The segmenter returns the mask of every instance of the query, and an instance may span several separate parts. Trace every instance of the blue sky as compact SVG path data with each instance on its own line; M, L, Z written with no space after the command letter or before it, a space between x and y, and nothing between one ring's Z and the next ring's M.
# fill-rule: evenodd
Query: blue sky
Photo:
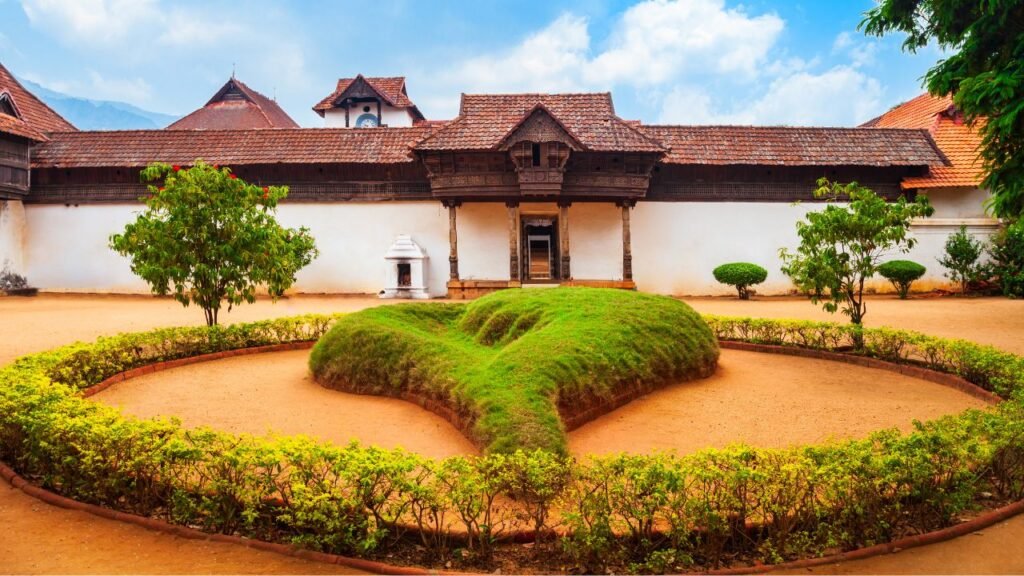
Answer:
M403 1L345 2L325 0L296 1L42 0L0 0L0 61L19 76L74 96L124 101L153 111L184 114L202 105L236 68L238 78L278 101L302 126L322 125L311 106L332 91L338 77L356 75L406 75L409 94L429 119L454 117L461 92L612 91L618 115L651 123L719 123L815 125L856 125L921 92L921 75L943 55L931 46L915 56L900 52L902 38L868 39L855 30L863 12L873 6L872 0L756 0L740 3L729 0L568 1Z

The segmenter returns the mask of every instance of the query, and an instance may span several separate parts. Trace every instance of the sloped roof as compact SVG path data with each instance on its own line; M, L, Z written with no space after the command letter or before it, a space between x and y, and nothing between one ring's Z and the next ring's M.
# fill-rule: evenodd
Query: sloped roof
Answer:
M40 100L33 94L22 86L4 66L0 63L0 92L8 92L19 114L20 120L37 133L43 132L76 130L74 126ZM8 120L7 124L11 125Z
M352 129L306 128L265 130L148 130L65 132L51 134L49 141L37 147L33 152L32 165L36 168L62 167L66 168L119 166L140 167L156 161L187 165L198 159L228 165L268 164L365 163L403 163L412 161L410 148L435 128L411 127L366 130Z
M666 145L671 150L662 161L667 164L815 166L839 165L862 166L922 166L943 165L945 160L924 130L761 126L692 126L646 125L641 129Z
M930 168L928 176L906 178L902 184L903 188L978 187L986 175L978 152L982 139L975 128L967 125L955 107L950 96L936 97L926 93L893 108L884 114L862 125L874 128L907 128L926 129L931 135L939 148L949 160L949 165Z
M462 94L459 116L417 146L417 150L486 150L495 148L518 126L539 107L551 115L568 133L588 150L661 153L666 151L661 144L644 133L636 126L615 116L610 93L578 93L574 94L513 94L483 95Z
M360 80L364 81L389 105L396 108L411 108L415 117L419 119L425 118L408 96L406 89L406 81L404 76L394 77L365 77L361 73L354 78L342 78L338 80L335 90L312 108L323 117L325 111L336 107L336 101L355 81Z
M39 142L47 140L47 137L41 132L33 128L19 118L2 113L0 113L0 134L8 134Z
M168 130L215 130L285 128L299 128L298 124L273 100L252 89L236 78L230 78L204 106L168 126Z

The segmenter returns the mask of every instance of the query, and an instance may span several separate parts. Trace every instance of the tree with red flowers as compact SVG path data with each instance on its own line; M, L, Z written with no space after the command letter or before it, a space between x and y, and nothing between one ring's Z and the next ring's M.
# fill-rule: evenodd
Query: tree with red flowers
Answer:
M143 199L147 208L120 233L110 236L111 249L130 258L132 271L147 282L156 295L171 295L184 306L195 304L203 309L207 325L217 325L219 312L226 301L229 312L237 304L254 302L258 288L262 286L275 299L294 283L296 273L319 254L307 228L289 229L282 227L274 217L277 204L289 191L283 186L260 187L241 180L227 167L211 166L198 159L193 166L185 168L159 163L151 164L141 172L143 180L149 183L149 196Z

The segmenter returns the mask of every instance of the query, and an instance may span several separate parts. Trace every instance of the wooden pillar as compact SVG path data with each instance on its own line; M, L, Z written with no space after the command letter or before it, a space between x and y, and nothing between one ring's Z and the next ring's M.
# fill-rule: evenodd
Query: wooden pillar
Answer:
M450 281L459 281L458 256L457 238L456 211L459 202L445 202L449 212L449 229L450 252L449 256L450 268Z
M517 282L521 280L520 251L520 245L519 206L518 202L508 202L506 205L508 210L509 226L510 276L510 281Z
M631 239L630 219L631 203L627 202L620 203L622 214L622 232L623 254L623 279L628 281L633 279L632 266Z
M559 237L561 261L560 264L560 277L563 281L571 279L569 235L568 212L569 203L559 203Z

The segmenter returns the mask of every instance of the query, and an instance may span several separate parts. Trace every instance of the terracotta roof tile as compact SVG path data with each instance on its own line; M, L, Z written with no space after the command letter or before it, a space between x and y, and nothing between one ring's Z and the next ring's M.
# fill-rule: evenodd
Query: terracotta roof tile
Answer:
M298 128L298 124L274 101L252 89L239 80L232 78L201 108L178 120L166 128L173 130L221 130L277 128Z
M156 161L177 164L189 164L197 159L229 165L290 163L297 164L336 163L403 163L412 161L410 150L413 145L436 128L430 127L346 129L308 128L264 130L205 130L201 131L157 130L66 132L52 134L49 141L37 147L33 153L33 168L76 167L143 166Z
M382 97L387 104L397 108L416 108L414 115L418 117L423 117L415 105L407 95L405 77L366 77L359 75L355 78L343 78L338 80L335 90L312 108L323 116L323 111L335 108L335 100L358 78L362 78Z
M868 122L865 126L881 128L891 127L927 129L940 149L950 161L950 165L932 167L927 176L907 178L901 183L904 188L969 187L978 187L985 176L982 159L978 156L982 139L975 128L965 124L954 106L950 96L939 97L923 94L893 108L881 116Z
M9 134L38 142L47 140L47 137L41 132L33 128L20 119L6 114L0 113L0 133Z
M11 95L22 121L29 126L40 132L76 130L75 127L22 86L4 66L0 63L0 92L7 92Z
M881 166L911 166L942 165L944 160L923 130L880 130L853 128L788 127L772 126L676 126L654 125L644 126L643 130L669 147L670 151L663 162L670 164L758 165L816 166L821 165Z
M521 122L540 105L588 150L662 153L665 147L644 133L637 127L615 116L610 93L582 93L578 94L543 94L463 95L458 117L416 147L420 150L460 150L493 149Z

